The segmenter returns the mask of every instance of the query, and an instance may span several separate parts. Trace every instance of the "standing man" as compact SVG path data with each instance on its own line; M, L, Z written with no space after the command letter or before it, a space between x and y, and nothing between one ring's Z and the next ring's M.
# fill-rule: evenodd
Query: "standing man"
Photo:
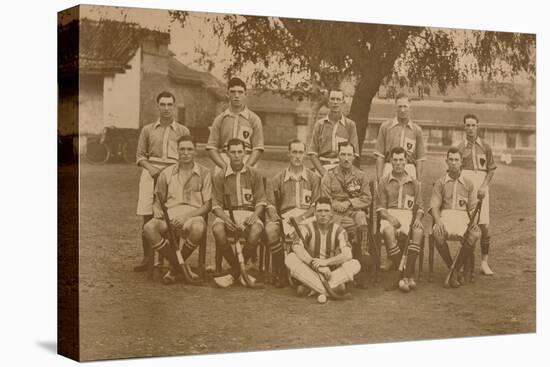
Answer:
M365 211L371 203L372 199L369 186L369 180L367 174L352 164L355 157L355 151L354 147L351 143L347 142L339 145L339 149L338 154L339 162L337 166L327 171L321 181L321 196L326 196L332 198L333 220L344 227L352 240L350 240L354 246L353 251L354 257L361 260L362 267L366 270L367 265L371 264L371 259L368 246L368 231L367 216ZM359 280L361 288L366 286L366 278L362 272Z
M424 161L426 160L426 151L421 128L410 119L410 101L407 95L403 93L398 93L395 98L395 105L396 117L383 123L379 130L375 151L376 161L376 172L378 181L392 171L392 166L390 162L390 152L395 147L401 147L405 149L406 155L406 164L405 168L409 176L421 182L422 178Z
M436 247L440 255L449 269L453 262L447 242L448 238L461 238L464 234L477 204L476 193L472 182L463 176L461 168L462 162L462 156L459 148L453 147L448 150L446 162L448 167L447 173L435 182L432 193L430 205L430 209L434 224L433 231ZM463 240L463 247L457 260L456 269L460 269L466 259L473 251L480 236L480 229L475 224L469 232L467 238ZM451 288L460 286L457 280L455 271L450 281Z
M209 137L206 148L210 157L217 167L216 172L219 170L225 171L230 161L227 152L227 144L230 139L236 138L242 140L245 146L245 152L244 161L246 165L254 167L259 160L264 149L263 127L260 118L246 107L246 84L239 78L236 77L229 80L227 88L229 101L229 108L215 118L211 128Z
M299 224L307 218L311 218L314 213L313 203L318 199L320 192L320 177L315 173L304 166L303 162L305 155L305 144L301 141L296 139L289 142L289 166L275 176L268 184L269 189L267 193L268 201L265 230L269 248L273 257L273 268L276 278L276 286L284 286L287 280L284 264L284 249L280 239L281 234L278 223L281 219L277 212L277 208L283 219L283 231L287 238L295 231L289 223L289 218L294 217ZM279 193L279 203L276 202L274 191Z
M163 283L168 284L175 283L176 275L181 274L179 256L185 261L198 246L200 241L206 233L206 223L203 217L211 211L212 182L209 170L205 167L195 162L196 150L196 142L192 136L182 136L177 143L179 163L163 170L159 175L155 191L165 204L175 232L179 237L184 239L181 249L172 248L173 244L169 244L167 225L159 201L155 200L153 210L155 217L145 224L144 229L145 236L155 251L159 251L170 263L172 269L163 277Z
M338 146L343 143L349 143L353 146L355 153L355 157L359 157L358 144L358 140L355 122L343 115L342 108L344 101L344 93L340 90L331 90L329 94L329 114L315 123L308 153L312 163L317 171L322 176L330 169L335 167L338 163Z
M226 229L234 233L238 228L245 232L247 241L243 249L243 256L246 263L256 252L264 227L260 218L266 205L265 191L261 176L255 169L244 164L245 143L238 139L230 139L227 143L227 153L231 161L225 171L218 171L213 180L213 192L212 209L217 218L213 222L212 229L217 249L231 266L231 273L214 279L215 283L222 288L228 287L233 284L235 280L239 279L241 274L238 259L227 240ZM232 206L235 222L231 219L228 210L228 205ZM229 197L229 202L224 201L227 193Z
M463 119L466 137L464 141L460 142L457 147L461 151L463 158L462 166L463 176L472 182L478 199L483 200L480 212L480 217L479 226L481 230L481 239L480 244L482 257L480 270L483 275L494 275L488 264L488 258L490 242L489 225L489 187L490 183L493 178L496 168L491 147L487 142L478 136L478 131L479 121L476 115L472 114L466 114Z
M407 292L416 288L416 283L412 272L418 255L422 248L423 229L422 220L424 213L422 206L421 186L420 182L410 177L405 170L406 152L402 147L394 147L390 155L393 169L389 175L383 177L379 182L376 207L381 219L380 226L389 259L388 263L384 270L389 270L401 262L401 253L398 241L406 240L412 224L412 233L407 252L407 261L402 279L399 280L399 287L402 291ZM413 222L413 208L416 203L418 210Z
M330 287L341 292L345 290L345 282L353 281L354 275L358 273L361 267L358 261L352 258L352 251L344 229L332 220L332 209L330 197L320 197L315 203L315 220L300 224L300 230L306 243L302 243L298 235L294 236L293 247L293 252L286 257L285 262L292 276L314 292L327 296L327 292L319 277L323 277L327 280ZM297 289L299 295L307 294L300 285Z
M181 137L189 134L189 130L184 126L174 121L175 98L173 94L164 90L158 95L156 100L159 117L157 121L144 126L140 134L136 154L136 161L138 166L142 168L142 172L139 185L139 195L137 207L137 215L143 216L143 226L153 217L153 210L154 188L155 182L162 169L178 162L177 140ZM134 271L139 272L146 271L149 262L153 260L152 244L148 243L142 232L143 261L140 264L134 267Z

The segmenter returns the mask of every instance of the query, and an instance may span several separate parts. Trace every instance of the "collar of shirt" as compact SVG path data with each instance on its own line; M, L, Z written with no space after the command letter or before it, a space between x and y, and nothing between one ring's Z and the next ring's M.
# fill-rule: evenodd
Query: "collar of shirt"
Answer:
M388 182L391 182L393 180L398 181L396 182L400 183L399 179L394 176L392 171L392 173L390 173L388 180ZM404 184L411 182L412 182L412 178L407 174L405 172L405 179L403 183Z
M345 126L345 117L342 113L341 116L341 118L337 121L343 126ZM332 123L327 114L327 116L324 117L323 122L325 122Z
M237 114L243 117L247 120L250 120L250 110L246 107ZM235 116L235 115L231 113L230 109L229 108L225 110L223 114L223 117L230 116Z
M483 147L481 140L482 139L478 136L476 136L475 143L481 147ZM464 141L464 145L467 147L469 142L470 141L466 138Z
M226 177L230 176L232 174L236 174L236 172L234 172L230 164L229 164L226 169L225 176ZM247 170L246 165L243 165L243 167L239 173L245 173Z
M173 130L176 130L176 124L177 124L175 120L171 120L173 121L168 125L171 126ZM161 126L160 119L158 119L155 123L153 127L154 128L156 129L157 127Z
M289 178L293 178L298 181L301 179L308 180L305 167L303 167L302 171L296 175L295 175L291 172L289 168L286 168L283 183L291 179Z
M395 117L393 120L392 124L391 124L390 128L392 128L400 124L397 118ZM406 125L407 126L412 130L413 130L412 120L409 119Z
M465 185L465 183L462 172L461 171L460 175L457 180L463 185ZM455 181L449 176L448 172L445 177L444 183L447 183L449 181Z
M192 170L192 172L196 174L200 177L201 177L201 173L198 165L197 165L195 161ZM179 164L176 164L174 170L173 169L173 174L177 174L180 170Z

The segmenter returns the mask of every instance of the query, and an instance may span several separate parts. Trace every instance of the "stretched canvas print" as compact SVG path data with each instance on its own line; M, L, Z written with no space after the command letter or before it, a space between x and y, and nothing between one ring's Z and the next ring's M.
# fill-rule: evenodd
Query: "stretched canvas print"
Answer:
M535 172L536 94L535 34L193 12L82 5L58 13L58 352L72 359L89 360L300 348L536 332Z

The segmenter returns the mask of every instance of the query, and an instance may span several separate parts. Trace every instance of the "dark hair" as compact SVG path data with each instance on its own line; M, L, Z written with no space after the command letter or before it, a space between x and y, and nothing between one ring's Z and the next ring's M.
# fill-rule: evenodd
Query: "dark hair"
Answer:
M237 77L233 77L228 81L227 88L228 90L233 87L235 86L239 86L243 87L246 92L246 85L243 80Z
M410 102L409 98L407 94L403 92L399 92L395 97L395 103L400 99L405 98Z
M354 154L355 152L355 148L350 142L346 141L347 142L342 142L338 144L338 154L343 146L344 147L351 146L353 149Z
M392 156L395 154L405 154L406 156L406 152L404 148L399 146L392 148L390 152L390 159L394 157Z
M457 147L451 147L447 152L447 158L448 158L450 154L454 154L458 153L462 159L462 156L463 158L462 153Z
M196 148L196 141L195 137L194 137L190 135L183 135L185 136L181 136L177 141L177 146L179 147L180 142L189 141L192 143L195 148Z
M471 113L467 113L469 114L464 115L463 119L463 123L465 123L467 119L475 119L477 124L478 122L479 124L479 120L478 118L475 114Z
M291 146L292 144L299 143L304 145L304 150L306 147L306 146L304 142L299 139L292 139L290 142L289 140L288 149L290 152Z
M172 98L175 105L176 100L174 95L170 92L166 91L162 91L164 92L159 93L156 99L157 104L158 104L161 98Z
M227 143L227 148L229 151L230 146L242 145L244 151L245 147L245 143L241 139L235 138L231 138Z
M332 202L330 197L325 196L321 196L316 200L315 205L316 206L320 204L327 204L331 206L332 208Z

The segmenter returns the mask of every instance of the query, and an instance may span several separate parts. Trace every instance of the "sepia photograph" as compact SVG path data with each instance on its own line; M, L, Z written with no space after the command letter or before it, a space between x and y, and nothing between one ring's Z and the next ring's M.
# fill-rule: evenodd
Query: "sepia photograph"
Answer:
M407 25L96 5L79 5L57 13L58 340L57 353L77 361L294 349L537 333L537 262L536 239L537 35L533 33Z

